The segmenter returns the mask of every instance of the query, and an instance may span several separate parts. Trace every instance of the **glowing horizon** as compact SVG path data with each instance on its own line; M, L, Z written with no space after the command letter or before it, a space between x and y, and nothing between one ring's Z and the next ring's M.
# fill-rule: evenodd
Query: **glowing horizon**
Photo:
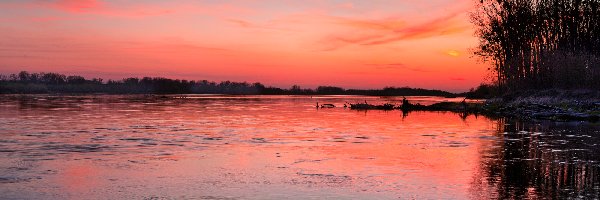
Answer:
M316 1L255 1L251 0L229 1L197 1L187 0L173 1L73 0L25 1L9 0L0 2L0 73L16 73L23 70L34 72L54 72L112 79L149 76L196 80L261 82L266 85L286 88L296 84L306 88L327 85L361 89L383 88L387 86L438 89L453 91L465 91L480 84L487 74L485 65L472 58L469 49L475 47L477 42L468 15L473 6L471 0L382 1Z

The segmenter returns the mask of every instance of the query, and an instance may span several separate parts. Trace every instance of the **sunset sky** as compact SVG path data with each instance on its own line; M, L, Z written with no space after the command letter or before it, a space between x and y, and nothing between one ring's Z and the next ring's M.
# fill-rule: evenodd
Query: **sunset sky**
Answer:
M1 0L0 5L0 73L7 74L25 70L33 72L56 72L108 79L120 79L126 77L156 76L195 80L224 80L258 82L279 87L287 87L296 84L306 87L333 85L348 88L381 88L387 86L432 88L459 92L477 86L487 76L486 67L470 54L477 43L468 14L473 8L473 0L280 0L176 0L170 1L142 0Z

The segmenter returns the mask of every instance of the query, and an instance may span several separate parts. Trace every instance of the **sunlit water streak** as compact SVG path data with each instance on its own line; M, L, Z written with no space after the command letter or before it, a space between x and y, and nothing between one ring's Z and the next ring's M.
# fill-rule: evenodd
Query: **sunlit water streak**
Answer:
M94 199L165 198L230 199L277 199L284 198L307 199L413 199L566 198L599 198L600 136L598 125L585 123L523 122L470 115L466 117L444 112L414 112L404 115L399 111L357 111L341 108L344 102L399 103L402 97L322 96L234 96L194 95L184 99L156 98L141 96L50 96L46 95L28 96L0 96L0 192L2 198L51 199L77 198ZM426 104L442 101L458 101L463 100L432 97L409 97L412 102ZM337 109L315 109L316 102L337 104Z

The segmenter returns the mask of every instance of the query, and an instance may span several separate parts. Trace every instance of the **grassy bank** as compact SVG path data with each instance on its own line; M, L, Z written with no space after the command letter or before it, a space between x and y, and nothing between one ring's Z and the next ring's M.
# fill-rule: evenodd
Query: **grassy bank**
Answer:
M528 119L543 119L565 121L571 121L575 120L586 121L598 121L600 118L600 92L596 90L567 90L551 89L553 90L529 91L523 91L516 93L505 94L499 97L488 99L484 104L482 112L489 114L493 114L507 116L511 116Z

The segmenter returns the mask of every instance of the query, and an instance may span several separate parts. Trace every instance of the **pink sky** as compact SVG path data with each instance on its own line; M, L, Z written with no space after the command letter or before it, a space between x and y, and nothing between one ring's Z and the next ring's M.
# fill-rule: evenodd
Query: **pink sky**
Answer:
M315 0L290 1L284 0L244 0L236 1L220 0L142 1L108 0L5 0L0 3L0 73L15 73L22 70L34 72L57 72L109 79L120 79L126 77L158 76L196 80L206 79L216 81L224 80L258 82L279 87L287 87L296 84L306 87L333 85L348 88L381 88L387 86L403 86L463 91L478 85L487 74L485 64L480 63L469 53L477 44L468 16L473 7L473 0L411 0L397 1L375 0L371 1Z

